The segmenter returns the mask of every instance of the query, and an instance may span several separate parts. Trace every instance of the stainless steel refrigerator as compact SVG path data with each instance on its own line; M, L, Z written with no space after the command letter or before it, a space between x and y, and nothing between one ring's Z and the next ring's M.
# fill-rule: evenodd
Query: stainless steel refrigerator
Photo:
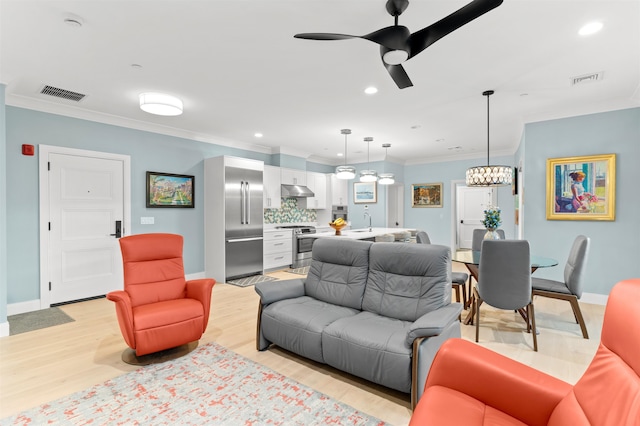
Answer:
M207 276L211 276L219 281L227 281L231 279L263 273L263 162L254 160L223 156L205 160L205 265Z
M262 187L263 172L255 170L226 166L225 171L225 237L226 279L258 274L263 272L263 200Z

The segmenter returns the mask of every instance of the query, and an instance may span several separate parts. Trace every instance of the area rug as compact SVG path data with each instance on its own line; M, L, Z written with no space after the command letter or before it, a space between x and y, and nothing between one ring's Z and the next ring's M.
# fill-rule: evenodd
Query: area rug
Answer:
M51 307L51 308L13 315L7 317L10 329L10 335L15 335L27 332L63 324L74 321L74 319L70 317L58 307Z
M286 272L303 275L308 275L308 274L310 267L308 266L304 266L306 267L296 268L292 268L287 270Z
M228 281L226 283L241 287L245 287L256 284L262 282L274 281L278 279L270 276L262 275L256 275L254 276L246 277L234 280Z
M1 425L30 424L52 424L95 425L127 424L158 425L162 424L217 425L385 425L382 421L360 412L351 407L301 384L215 343L210 343L177 360L141 368L85 390L1 420Z

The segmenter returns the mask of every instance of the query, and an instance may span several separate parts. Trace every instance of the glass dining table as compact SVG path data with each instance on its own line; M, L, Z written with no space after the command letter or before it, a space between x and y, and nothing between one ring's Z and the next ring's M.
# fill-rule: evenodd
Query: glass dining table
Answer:
M464 264L473 278L478 282L479 267L481 252L479 251L465 250L457 250L452 257L452 261ZM532 273L541 268L553 267L558 265L558 261L552 258L533 255L530 256L531 270ZM472 290L470 285L469 288L469 297L467 298L468 302L464 309L469 308L472 303ZM471 308L469 314L463 324L469 324L474 316Z

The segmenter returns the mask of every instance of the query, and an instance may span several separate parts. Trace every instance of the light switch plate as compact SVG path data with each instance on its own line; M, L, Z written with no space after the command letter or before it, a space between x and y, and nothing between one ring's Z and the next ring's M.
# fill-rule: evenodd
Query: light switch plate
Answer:
M141 224L144 225L149 225L154 224L154 217L141 217Z

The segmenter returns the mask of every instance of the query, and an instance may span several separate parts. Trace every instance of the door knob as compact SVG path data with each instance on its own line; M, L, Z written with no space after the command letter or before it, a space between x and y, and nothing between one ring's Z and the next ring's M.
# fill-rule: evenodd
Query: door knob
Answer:
M116 221L115 222L115 232L114 234L110 234L110 236L114 236L117 238L121 238L122 236L122 221L118 220Z

